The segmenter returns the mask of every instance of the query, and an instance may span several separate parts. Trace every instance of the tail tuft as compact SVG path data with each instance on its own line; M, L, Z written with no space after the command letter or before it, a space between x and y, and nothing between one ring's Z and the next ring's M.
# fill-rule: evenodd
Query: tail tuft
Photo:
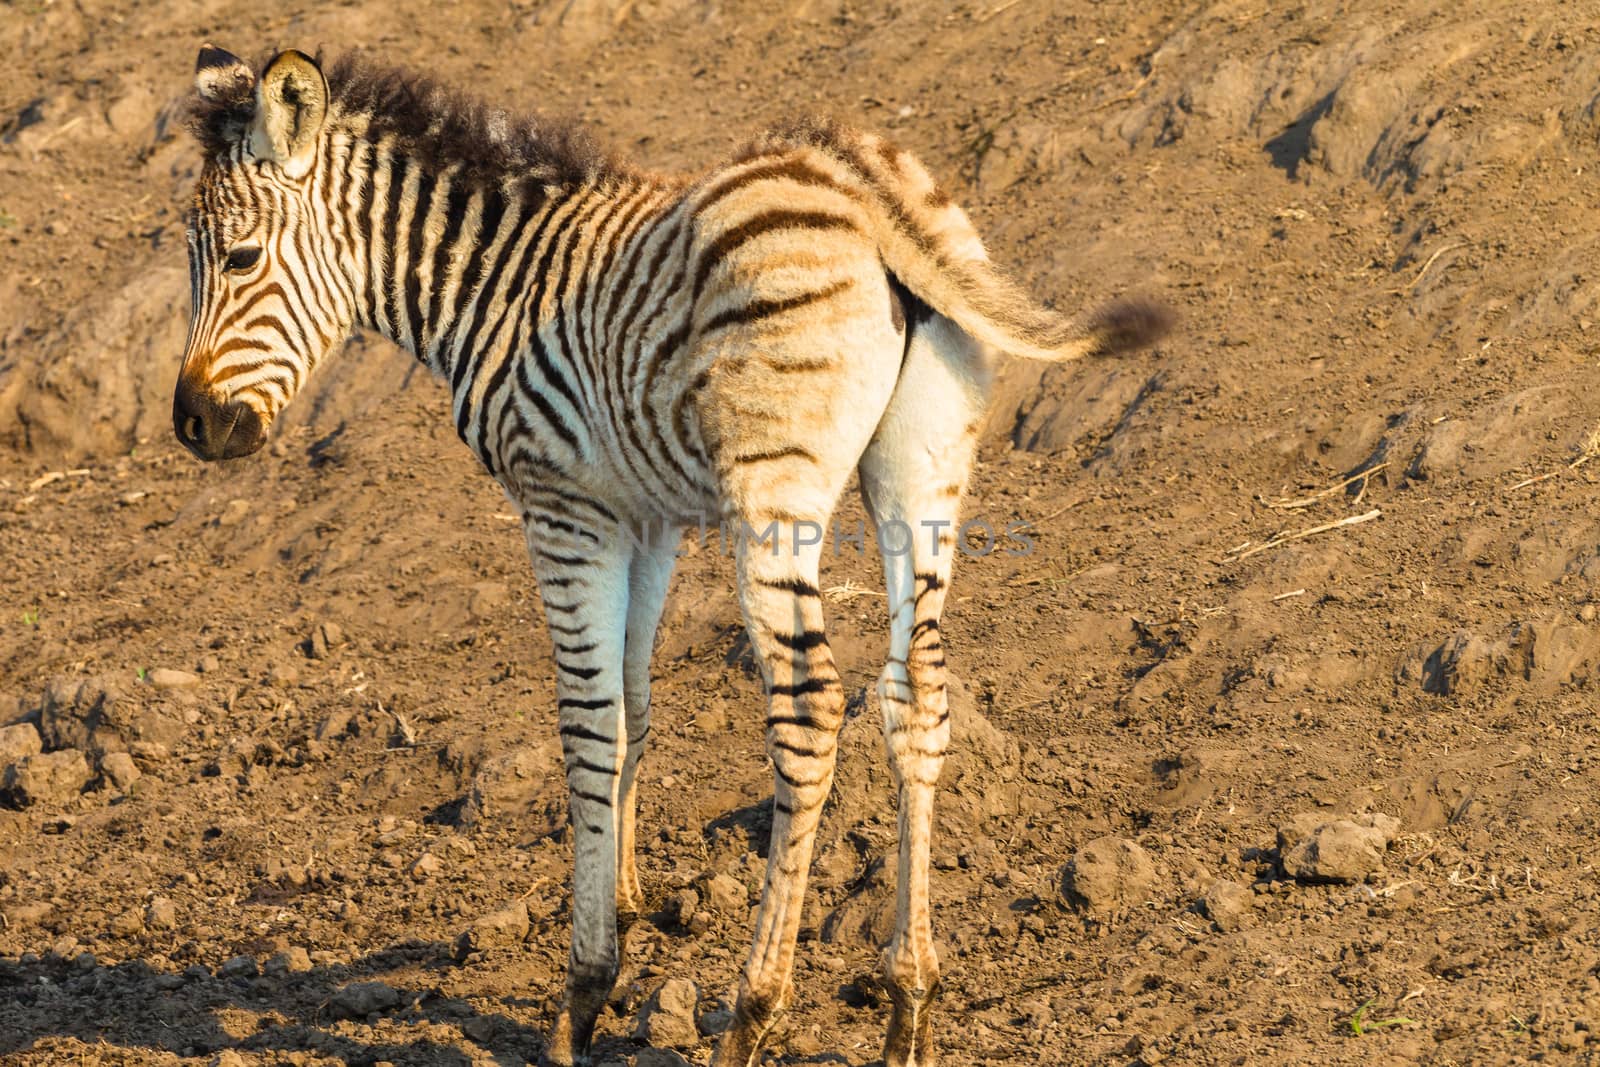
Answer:
M1096 354L1107 355L1136 350L1154 344L1172 329L1177 315L1166 305L1152 300L1135 298L1116 301L1097 310L1089 322L1089 331L1096 340Z

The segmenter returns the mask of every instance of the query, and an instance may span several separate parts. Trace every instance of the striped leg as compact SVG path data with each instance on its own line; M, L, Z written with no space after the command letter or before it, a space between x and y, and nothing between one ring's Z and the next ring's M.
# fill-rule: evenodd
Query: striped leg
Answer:
M602 535L600 543L573 543L550 535L552 528L534 516L527 525L530 553L541 590L556 651L558 719L568 785L574 854L571 945L565 1000L546 1051L546 1062L565 1066L584 1062L596 1022L620 967L617 926L619 817L627 747L623 668L629 595L629 549L619 537Z
M843 691L825 635L821 599L817 587L820 545L796 545L793 525L785 523L774 547L742 540L738 560L739 589L748 630L768 688L767 748L774 765L775 797L768 865L751 951L741 978L733 1026L722 1039L713 1062L720 1067L748 1067L758 1059L761 1042L781 1014L788 999L795 946L816 829L833 777L837 735L843 720Z
M928 881L934 798L950 733L944 655L938 626L957 548L959 502L970 467L988 376L981 355L939 317L920 324L908 347L908 358L895 394L860 467L863 496L880 534L891 619L890 652L878 685L888 757L898 785L899 831L896 927L883 959L892 1010L884 1054L886 1067L929 1067L938 1060L931 1029L931 1011L939 986L939 963L932 935Z
M625 656L623 669L627 732L627 750L622 773L619 816L619 870L617 890L619 921L624 931L644 908L635 862L636 781L650 726L650 670L654 641L675 561L676 541L635 551L630 563Z

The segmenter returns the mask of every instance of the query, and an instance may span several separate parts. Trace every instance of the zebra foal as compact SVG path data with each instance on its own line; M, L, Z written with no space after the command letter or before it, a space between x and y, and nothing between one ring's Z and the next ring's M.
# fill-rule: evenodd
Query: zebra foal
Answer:
M649 727L649 661L677 546L638 533L712 516L774 536L736 546L739 599L767 689L766 739L776 783L769 865L731 1029L718 1042L716 1065L749 1067L787 999L803 895L820 810L830 788L845 699L827 640L817 581L821 549L803 528L825 526L852 470L875 524L904 523L920 533L905 554L884 553L892 635L878 690L899 797L898 922L883 959L893 1006L884 1055L891 1067L926 1067L936 1060L929 1015L939 982L926 885L934 796L949 732L940 621L956 547L953 533L996 351L1052 361L1145 345L1166 327L1162 311L1120 303L1076 327L1041 310L991 265L971 224L914 158L878 137L819 122L769 132L733 161L692 179L646 174L603 153L574 127L512 118L423 80L348 56L329 66L290 50L257 70L210 45L200 51L190 121L205 156L187 225L194 311L173 405L176 436L203 460L250 455L315 366L361 326L401 344L449 384L456 430L519 509L552 636L575 862L567 995L544 1054L554 1064L582 1062L619 965L618 916L634 917L643 905L634 862L635 782Z

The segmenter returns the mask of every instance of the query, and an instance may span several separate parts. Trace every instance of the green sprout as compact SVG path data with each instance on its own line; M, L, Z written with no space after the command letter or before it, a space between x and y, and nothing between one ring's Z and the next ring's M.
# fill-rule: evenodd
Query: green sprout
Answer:
M140 668L136 673L137 679L142 682L146 680L149 668Z
M39 610L36 608L22 611L21 619L24 625L32 627L38 625L40 616Z
M1414 1024L1415 1020L1404 1017L1396 1017L1380 1020L1372 1020L1368 1021L1365 1017L1366 1013L1377 998L1370 998L1357 1009L1350 1020L1350 1026L1354 1035L1358 1037L1371 1031L1393 1026Z

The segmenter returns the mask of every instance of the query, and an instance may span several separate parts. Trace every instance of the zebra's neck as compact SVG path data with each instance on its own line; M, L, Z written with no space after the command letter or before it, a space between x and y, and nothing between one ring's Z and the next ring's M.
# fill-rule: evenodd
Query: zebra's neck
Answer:
M503 343L516 294L534 281L528 236L575 199L592 195L592 190L554 188L536 180L487 182L466 177L460 165L439 170L395 151L391 145L357 142L348 147L347 246L353 262L356 324L380 333L459 388L463 371L474 352Z
M450 386L457 431L495 476L506 474L514 456L505 448L519 427L538 421L561 447L522 458L546 466L592 459L626 402L608 369L674 299L674 288L643 308L646 294L625 281L659 266L674 237L644 223L676 202L674 187L643 177L613 177L594 185L560 185L539 174L488 182L460 164L437 168L395 152L390 144L355 142L347 146L349 182L329 191L344 204L355 324L377 331L418 358ZM640 255L652 235L658 250L645 269Z

